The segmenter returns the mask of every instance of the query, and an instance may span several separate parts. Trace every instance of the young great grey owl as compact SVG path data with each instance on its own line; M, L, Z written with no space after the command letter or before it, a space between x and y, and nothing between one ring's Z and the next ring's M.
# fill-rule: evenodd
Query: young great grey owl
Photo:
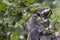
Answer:
M51 31L46 30L46 28L48 28L50 24L50 17L52 13L51 9L48 8L41 8L34 11L29 19L27 23L28 37L27 40L53 40L54 37L51 37L53 35ZM46 33L44 34L43 31L46 30ZM40 22L38 21L38 18L40 20ZM40 19L39 18L40 18Z

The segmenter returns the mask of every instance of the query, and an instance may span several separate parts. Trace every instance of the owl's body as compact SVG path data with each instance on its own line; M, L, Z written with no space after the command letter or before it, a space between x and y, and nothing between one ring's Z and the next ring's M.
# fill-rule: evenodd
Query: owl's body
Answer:
M46 39L45 40L47 39L48 40L48 38L45 36L40 36L40 32L45 28L49 26L50 22L47 22L49 21L39 24L38 24L36 20L38 18L34 16L31 16L27 24L29 24L27 26L28 32L28 36L27 40L39 40L44 39L42 40ZM51 39L49 39L49 40L50 40Z
M27 24L29 24L27 26L28 32L28 36L27 40L39 40L39 33L36 26L37 25L36 22L36 17L32 16L31 16ZM31 23L31 21L32 21L32 22Z
M41 13L41 11L45 10L45 9L47 9L47 8L42 8L38 10L35 10L35 12L34 11L30 18L29 19L27 23L28 37L27 40L58 40L55 38L55 35L53 35L53 32L47 30L45 34L45 35L43 34L43 30L45 30L46 28L48 28L51 22L50 21L48 16L50 13L49 14L50 10L49 11L45 12L45 14L43 13L43 14L38 14ZM44 22L41 23L40 24L37 22L37 19L38 17L37 16L39 16ZM43 20L48 19L46 21ZM37 14L35 15L35 14ZM36 15L38 15L36 16ZM45 17L47 17L45 18Z

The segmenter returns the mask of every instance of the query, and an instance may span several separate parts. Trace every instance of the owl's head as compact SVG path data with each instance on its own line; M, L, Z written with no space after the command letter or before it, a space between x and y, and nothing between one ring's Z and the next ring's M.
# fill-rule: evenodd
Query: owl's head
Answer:
M43 19L46 20L44 19L49 19L52 13L51 9L49 8L40 8L36 10L32 13L34 14L38 14L36 15Z

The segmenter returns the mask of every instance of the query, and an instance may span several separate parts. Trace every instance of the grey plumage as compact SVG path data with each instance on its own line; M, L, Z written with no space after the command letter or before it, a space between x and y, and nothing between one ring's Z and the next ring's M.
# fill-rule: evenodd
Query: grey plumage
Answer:
M55 40L56 40L55 35L53 34L54 33L48 30L48 31L47 30L45 34L43 34L43 31L46 30L46 28L48 28L51 22L49 19L49 17L52 14L52 11L50 9L49 10L47 10L48 8L41 8L34 11L29 19L27 23L28 37L27 40L54 40L53 38L55 38ZM43 22L39 24L37 21L37 18L40 17L44 22ZM42 12L43 14L40 13ZM35 15L35 14L37 14ZM46 9L46 10L45 9ZM48 15L49 15L49 16ZM47 19L47 20L46 19ZM45 20L46 20L46 21Z

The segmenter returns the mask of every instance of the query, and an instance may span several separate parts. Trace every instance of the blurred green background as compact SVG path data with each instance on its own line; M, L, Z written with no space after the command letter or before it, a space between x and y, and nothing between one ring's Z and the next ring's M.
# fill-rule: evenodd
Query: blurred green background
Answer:
M53 13L51 16L51 20L56 23L57 26L55 27L57 27L59 32L60 27L60 0L0 0L0 40L27 40L27 34L26 27L26 23L29 17L30 12L31 13L38 8L44 8L42 7L51 8L52 9L52 13Z

